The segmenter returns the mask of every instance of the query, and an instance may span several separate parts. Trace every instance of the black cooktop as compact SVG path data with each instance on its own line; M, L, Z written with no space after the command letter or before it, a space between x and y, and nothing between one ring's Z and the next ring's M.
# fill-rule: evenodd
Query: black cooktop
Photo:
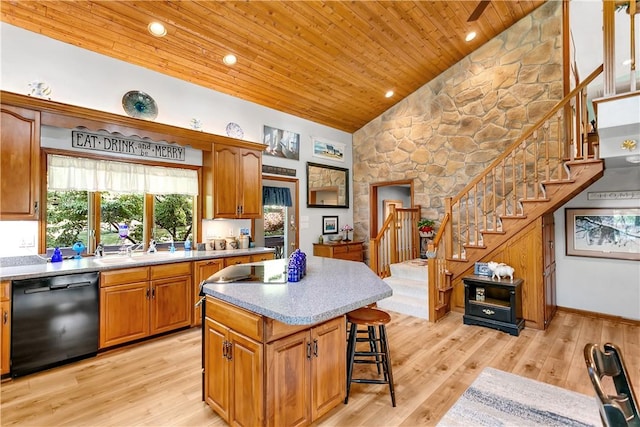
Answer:
M237 282L255 282L267 284L278 284L287 283L287 260L279 259L246 264L242 264L229 266L217 272L205 280L203 284L221 284Z

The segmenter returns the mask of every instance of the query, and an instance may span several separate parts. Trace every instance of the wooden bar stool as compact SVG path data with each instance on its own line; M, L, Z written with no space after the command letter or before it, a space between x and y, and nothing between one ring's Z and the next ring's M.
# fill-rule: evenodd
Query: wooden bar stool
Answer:
M376 308L365 307L349 312L346 316L350 326L349 330L347 350L347 388L344 404L348 403L351 383L384 384L389 384L390 393L393 407L396 407L392 370L385 325L390 322L390 315L386 312ZM383 378L379 379L359 378L353 378L353 368L355 363L366 364L376 364L378 368L382 367ZM369 351L357 351L357 342L369 342ZM366 327L365 333L367 337L358 337L358 326ZM378 326L378 335L374 328Z

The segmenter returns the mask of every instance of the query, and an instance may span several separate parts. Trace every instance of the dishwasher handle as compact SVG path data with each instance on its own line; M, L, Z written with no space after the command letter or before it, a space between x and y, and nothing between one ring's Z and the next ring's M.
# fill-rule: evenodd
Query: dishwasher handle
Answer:
M57 290L78 288L82 287L91 286L91 282L85 281L84 282L70 283L54 284L37 287L25 289L24 292L26 294L30 294Z

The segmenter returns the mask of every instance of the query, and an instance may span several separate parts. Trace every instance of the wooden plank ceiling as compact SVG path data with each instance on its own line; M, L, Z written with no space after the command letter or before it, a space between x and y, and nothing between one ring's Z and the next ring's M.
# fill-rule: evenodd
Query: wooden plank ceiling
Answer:
M492 0L476 21L466 22L480 1L213 1L1 1L1 21L65 42L243 99L349 132L354 132L542 4L545 0ZM153 19L166 25L168 33L164 38L153 37L145 29ZM222 57L228 53L236 54L238 61L232 68L222 64ZM479 36L470 43L464 42L465 34L474 29ZM392 89L396 94L388 99L383 95Z

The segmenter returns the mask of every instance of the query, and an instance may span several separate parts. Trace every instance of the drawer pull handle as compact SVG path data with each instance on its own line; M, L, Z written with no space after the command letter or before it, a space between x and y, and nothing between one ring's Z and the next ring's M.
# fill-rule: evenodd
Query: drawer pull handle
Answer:
M495 311L494 311L490 309L484 309L481 311L487 315L491 315L495 314Z

